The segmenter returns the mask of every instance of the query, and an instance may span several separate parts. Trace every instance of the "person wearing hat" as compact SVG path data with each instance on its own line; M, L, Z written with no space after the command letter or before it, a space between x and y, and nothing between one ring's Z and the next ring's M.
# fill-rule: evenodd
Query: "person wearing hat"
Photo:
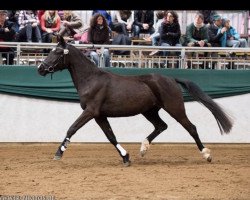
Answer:
M209 43L210 42L213 48L214 47L221 47L221 43L220 39L222 38L224 33L225 33L227 29L224 27L225 28L221 28L222 24L222 19L221 15L217 14L213 16L213 23L208 26ZM218 53L216 52L212 52L211 55L211 57L218 57ZM217 62L212 62L212 69L214 69ZM221 29L220 30L220 31L217 30Z
M9 42L14 41L16 32L15 31L13 28L13 23L8 20L7 21L8 11L6 10L0 10L0 41L5 42ZM1 47L0 45L0 52L2 55L2 57L6 58L7 62L7 64L11 65L13 64L14 54L14 48L8 47Z
M236 29L230 25L230 20L227 18L223 18L222 21L222 26L224 27L218 30L219 33L223 28L226 28L227 32L226 30L223 34L223 38L222 36L220 40L221 42L221 46L224 47L231 47L235 48L240 47L247 48L247 43L246 39L242 38L240 38L240 36Z
M220 40L223 35L227 30L228 29L224 27L222 28L221 29L222 24L222 18L221 16L217 14L218 15L214 15L213 20L213 24L209 25L208 29L209 41L211 43L212 47L221 47L221 43ZM220 28L220 31L217 30L219 30Z

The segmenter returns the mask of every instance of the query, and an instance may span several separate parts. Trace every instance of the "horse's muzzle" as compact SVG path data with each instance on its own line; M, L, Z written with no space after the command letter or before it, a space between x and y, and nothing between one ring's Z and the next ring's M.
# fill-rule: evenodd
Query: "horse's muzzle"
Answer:
M43 76L44 76L48 73L47 70L46 70L44 65L42 64L44 63L42 63L38 65L38 73Z

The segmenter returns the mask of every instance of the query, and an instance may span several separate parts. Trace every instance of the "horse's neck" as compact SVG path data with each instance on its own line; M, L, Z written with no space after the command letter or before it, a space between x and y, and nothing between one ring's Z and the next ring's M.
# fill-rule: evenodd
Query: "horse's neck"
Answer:
M77 90L77 91L81 88L79 87L84 87L86 80L88 80L89 77L92 76L98 72L100 70L88 60L84 56L84 55L78 53L76 57L75 58L72 54L70 60L70 62L69 71L71 75L73 82Z

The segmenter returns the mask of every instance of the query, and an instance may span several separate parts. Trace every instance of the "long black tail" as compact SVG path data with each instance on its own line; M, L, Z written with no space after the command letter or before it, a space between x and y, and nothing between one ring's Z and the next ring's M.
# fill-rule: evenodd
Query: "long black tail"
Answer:
M182 85L189 93L195 100L201 103L211 111L215 118L217 122L220 129L221 134L225 133L229 133L233 125L233 122L230 118L217 103L213 101L213 99L206 94L201 90L199 86L192 82L188 80L179 79L175 78L176 82Z

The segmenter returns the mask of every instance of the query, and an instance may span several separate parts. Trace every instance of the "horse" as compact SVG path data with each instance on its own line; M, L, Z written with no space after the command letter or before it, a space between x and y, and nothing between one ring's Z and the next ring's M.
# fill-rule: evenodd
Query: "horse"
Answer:
M161 75L156 73L136 76L129 76L117 75L97 67L92 61L73 45L66 43L62 36L58 36L58 43L56 47L52 49L48 55L38 67L38 73L42 76L66 69L69 71L80 99L80 104L83 112L69 128L65 137L55 153L54 160L60 160L68 146L71 138L79 129L92 119L99 125L109 141L115 148L121 157L124 166L130 166L131 162L128 153L117 140L108 121L107 117L127 117L142 114L154 127L154 131L143 140L140 147L140 153L142 157L146 155L153 140L161 133L169 127L160 117L158 112L162 108L167 112L188 131L194 140L201 154L208 163L212 161L211 151L203 145L196 130L196 126L192 124L186 115L181 87L185 89L194 99L210 110L216 120L220 130L221 134L229 133L233 125L233 121L226 113L211 97L204 93L198 85L191 81L184 79L175 78Z

